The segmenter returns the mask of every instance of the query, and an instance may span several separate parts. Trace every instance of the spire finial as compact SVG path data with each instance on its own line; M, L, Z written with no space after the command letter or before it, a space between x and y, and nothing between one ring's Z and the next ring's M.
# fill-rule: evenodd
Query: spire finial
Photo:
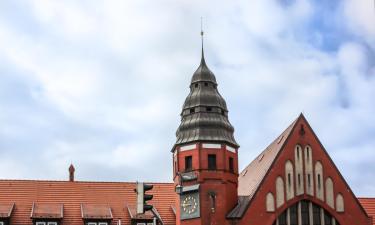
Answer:
M203 28L203 17L201 17L201 31L200 35L201 33L201 38L202 52L202 57L201 55L202 59L201 59L204 63L204 50L203 35L204 35Z

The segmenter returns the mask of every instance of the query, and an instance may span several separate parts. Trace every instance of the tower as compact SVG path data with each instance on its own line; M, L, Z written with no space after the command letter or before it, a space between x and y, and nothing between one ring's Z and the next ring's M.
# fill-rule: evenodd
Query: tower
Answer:
M239 146L233 137L234 129L228 119L228 110L225 101L218 91L216 79L214 75L207 66L204 56L203 45L203 38L202 41L202 52L200 64L198 68L193 75L190 85L190 92L183 105L181 115L181 123L177 130L176 135L177 139L173 148L174 182L176 186L177 198L177 225L222 225L229 224L226 220L226 214L237 204L238 168L238 150Z

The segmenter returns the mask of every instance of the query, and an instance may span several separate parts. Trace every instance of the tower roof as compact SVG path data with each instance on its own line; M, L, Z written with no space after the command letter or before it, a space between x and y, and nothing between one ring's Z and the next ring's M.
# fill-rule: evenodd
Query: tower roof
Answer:
M218 91L215 75L209 69L205 61L202 40L202 53L200 65L193 75L191 81L190 88L190 92L184 103L181 114L181 123L176 133L177 139L175 145L179 145L196 141L206 141L225 142L235 146L239 146L238 145L233 136L234 130L228 119L228 110L225 101Z

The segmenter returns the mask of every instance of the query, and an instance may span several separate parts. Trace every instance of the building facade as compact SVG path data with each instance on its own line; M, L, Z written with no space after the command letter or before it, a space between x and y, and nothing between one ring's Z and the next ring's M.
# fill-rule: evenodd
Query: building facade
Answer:
M0 225L150 225L155 223L166 225L375 225L375 198L357 198L352 191L305 118L302 114L243 170L239 173L238 156L239 146L234 137L234 129L228 118L228 110L225 100L220 94L215 76L207 66L202 46L202 53L200 65L193 75L190 84L190 91L183 105L181 116L181 123L176 132L176 141L172 149L173 183L155 183L152 192L154 198L150 203L154 206L153 211L137 215L136 204L135 182L83 182L74 180L75 168L71 165L69 169L69 181L17 180L0 180Z

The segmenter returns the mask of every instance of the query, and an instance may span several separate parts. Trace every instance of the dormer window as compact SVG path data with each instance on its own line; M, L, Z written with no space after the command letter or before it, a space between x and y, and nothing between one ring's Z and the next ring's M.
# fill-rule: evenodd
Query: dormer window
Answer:
M88 222L87 225L108 225L108 222Z
M81 204L81 208L82 218L84 221L84 225L109 225L113 219L112 212L111 208L106 204Z
M63 219L63 204L43 203L33 203L32 207L31 218L33 222L34 225L57 225L61 224L61 220Z

